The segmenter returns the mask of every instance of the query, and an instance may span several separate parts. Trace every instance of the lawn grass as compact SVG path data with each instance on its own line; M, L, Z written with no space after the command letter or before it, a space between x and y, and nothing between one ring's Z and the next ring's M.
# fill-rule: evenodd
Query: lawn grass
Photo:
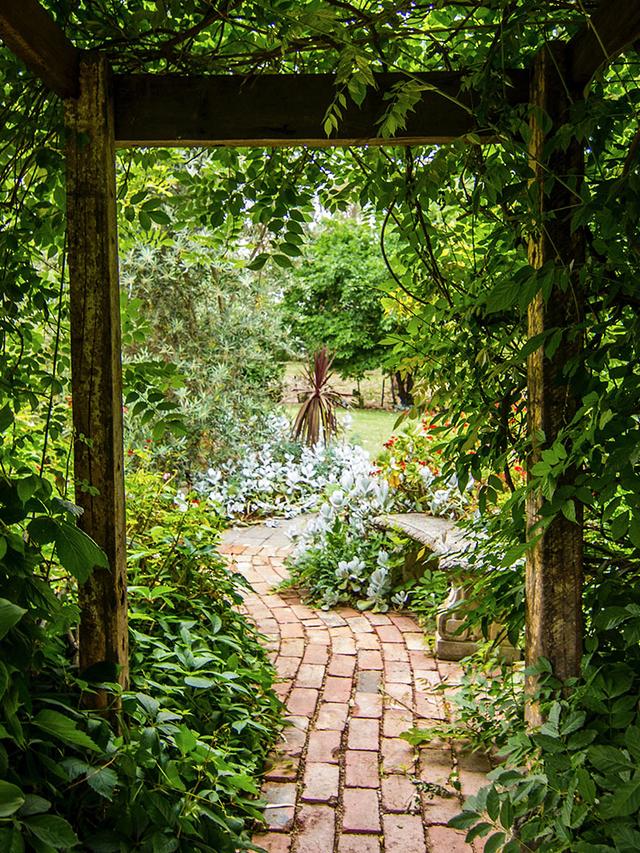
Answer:
M368 451L373 460L382 448L383 443L390 437L394 430L394 425L400 413L373 409L351 409L347 411L341 409L338 414L339 421L343 422L346 415L352 420L347 433L348 441L363 447ZM289 417L294 417L299 407L295 405L284 405L284 409Z

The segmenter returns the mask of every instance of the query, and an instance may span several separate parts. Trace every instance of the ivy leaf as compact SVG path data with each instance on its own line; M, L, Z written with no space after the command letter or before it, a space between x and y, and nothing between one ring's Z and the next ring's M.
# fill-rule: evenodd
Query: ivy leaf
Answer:
M25 849L23 837L20 829L14 826L6 829L0 830L0 849L5 853L24 853Z
M257 271L261 270L265 265L269 257L268 253L261 253L254 258L251 262L246 265L246 268L250 270Z
M502 280L489 292L486 298L486 310L488 314L496 313L511 308L518 301L518 288L511 280Z
M66 743L94 751L100 752L99 748L96 744L86 733L79 729L76 723L71 719L56 711L50 710L41 710L33 721L34 725L51 735Z
M628 511L626 511L615 517L611 525L611 535L613 539L618 540L622 538L627 532L629 525L630 516Z
M291 268L292 264L291 260L285 255L281 254L273 254L273 260L276 265L282 268Z
M576 512L575 505L573 500L568 500L562 505L561 509L562 513L565 517L569 521L577 524Z
M0 411L0 432L4 432L13 424L14 420L14 414L9 404L6 404Z
M640 809L640 780L636 779L620 785L615 792L603 798L600 805L600 814L605 820L632 815Z
M20 817L30 816L47 812L51 807L51 802L39 796L31 794L27 794L25 797L25 801L19 812Z
M484 849L484 853L496 853L501 848L504 843L506 837L504 832L497 832L488 838L483 849Z
M160 705L158 701L149 695L141 693L137 693L136 698L141 706L153 721L155 720L158 714L160 707Z
M4 598L0 598L0 639L2 639L23 617L27 610L20 607Z
M626 729L625 736L625 744L632 755L636 760L636 762L640 760L640 728L637 726L631 726Z
M6 692L10 682L9 672L5 664L0 661L0 700ZM2 728L0 726L0 731ZM0 734L0 739L2 736Z
M41 841L57 850L62 849L69 849L79 844L79 840L76 835L71 826L64 818L52 815L38 815L25 820L25 826Z
M67 774L68 780L72 781L89 772L91 768L89 764L77 758L72 757L64 760L62 764Z
M628 534L630 539L632 543L636 548L640 549L640 515L634 514L629 526Z
M177 848L175 839L166 835L159 831L156 831L151 838L153 853L173 853Z
M477 838L486 836L494 827L493 823L485 822L479 822L467 833L465 841L469 844Z
M216 681L210 678L194 676L187 676L184 680L185 684L188 686L200 689L206 689L215 686Z
M174 735L174 739L178 748L183 755L185 755L193 751L197 744L197 737L187 726L183 724Z
M493 822L497 821L500 810L500 799L496 789L493 787L488 791L486 805L486 811Z
M596 787L594 782L589 773L583 768L579 768L576 772L577 784L577 789L580 795L586 803L592 804L595 802L596 794Z
M62 564L80 583L84 583L90 576L95 567L108 568L109 564L105 553L90 537L77 527L64 520L59 522L55 540L58 556Z
M291 257L299 257L302 253L300 247L292 243L286 242L280 243L280 251Z
M88 774L86 780L91 787L95 791L104 798L111 801L114 789L118 783L118 775L114 770L108 767L93 768Z
M10 816L19 810L25 802L25 796L19 787L8 782L0 780L0 818L5 818Z
M41 545L50 542L55 542L58 556L62 564L80 583L84 583L90 576L95 567L108 568L108 561L105 553L91 538L75 525L63 519L59 520L43 516L35 519L28 525L29 535L34 542Z

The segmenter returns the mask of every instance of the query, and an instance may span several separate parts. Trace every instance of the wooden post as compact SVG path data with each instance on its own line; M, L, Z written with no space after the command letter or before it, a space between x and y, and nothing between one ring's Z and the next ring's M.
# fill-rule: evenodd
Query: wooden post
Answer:
M529 305L528 331L531 338L550 328L569 329L581 321L582 307L579 273L585 254L581 230L571 231L571 218L579 201L578 194L584 170L583 149L574 139L563 149L547 150L549 139L566 120L571 98L566 70L566 49L560 43L545 47L538 55L532 69L531 100L532 107L530 151L534 177L531 188L537 220L535 233L529 239L529 261L537 269L550 262L563 269L570 283L563 289L556 283L547 298L540 292ZM557 677L563 680L579 673L582 650L582 632L583 535L581 507L576 502L576 524L561 515L556 517L530 549L526 569L527 622L526 631L526 661L531 666L541 657L549 658ZM528 358L528 402L529 428L533 446L529 467L540 459L541 445L548 448L574 415L576 406L564 374L567 363L579 353L581 344L577 334L565 331L560 345L551 357L547 357L542 346ZM531 494L527 508L527 525L533 539L540 531L530 531L538 519L543 500L540 494ZM537 709L533 703L528 709L528 720L534 725L540 720ZM543 126L543 112L552 125L546 134Z
M91 54L81 59L79 98L66 100L68 253L70 274L72 375L76 501L84 510L79 524L106 551L110 569L96 569L79 591L81 614L79 643L81 672L101 663L119 667L119 682L126 685L128 672L128 644L125 518L123 464L121 340L118 276L114 129L109 67L105 58ZM103 706L107 697L97 696L97 706Z

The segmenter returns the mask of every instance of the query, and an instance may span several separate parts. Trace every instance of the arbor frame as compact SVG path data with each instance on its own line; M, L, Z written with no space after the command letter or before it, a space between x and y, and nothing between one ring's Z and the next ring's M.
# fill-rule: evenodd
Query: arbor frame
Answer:
M79 52L37 0L0 0L0 38L53 92L66 100L68 184L67 206L69 245L76 500L85 510L79 525L108 553L110 570L97 570L81 588L81 667L108 662L119 666L121 684L127 683L127 624L122 393L115 203L115 148L133 146L327 146L443 144L472 133L474 142L491 141L491 130L473 125L473 92L461 90L462 74L438 72L414 76L429 84L403 130L391 139L377 136L376 123L384 110L380 94L371 89L361 108L350 103L335 134L327 139L322 120L336 90L332 75L259 75L251 78L162 75L111 75L106 58ZM582 650L582 523L579 510L575 522L560 518L541 532L537 525L541 499L533 495L527 507L528 528L536 538L527 559L527 663L546 657L560 678L578 675ZM543 48L528 71L504 72L511 101L544 109L556 128L562 122L572 99L582 98L595 72L640 37L640 5L634 0L602 0L585 26L570 42ZM537 199L538 233L530 237L529 258L535 268L549 261L579 268L584 250L580 234L568 238L566 216L548 220L547 214L566 209L567 199L544 191L544 171L561 166L578 187L583 175L582 153L577 142L551 160L545 152L545 134L531 108L532 187ZM566 361L575 353L575 341L548 359L542 347L528 358L529 433L534 438L531 465L537 456L535 433L540 427L551 440L570 419L573 403L564 394L561 378ZM554 293L546 304L539 295L529 306L529 337L551 326L579 323L579 297L568 310L562 293ZM395 81L394 75L379 75L381 92Z

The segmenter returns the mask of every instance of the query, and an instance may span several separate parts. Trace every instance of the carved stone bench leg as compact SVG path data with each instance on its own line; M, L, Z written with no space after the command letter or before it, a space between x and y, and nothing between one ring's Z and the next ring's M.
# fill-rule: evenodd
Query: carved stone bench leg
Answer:
M464 609L461 605L467 598L467 592L464 585L452 583L447 598L438 611L435 641L436 657L443 660L458 661L476 652L479 644L485 639L466 628L461 630L464 620ZM500 645L500 653L508 664L520 658L520 651L504 640ZM499 636L503 630L501 626L493 624L489 632L489 639L494 639Z

